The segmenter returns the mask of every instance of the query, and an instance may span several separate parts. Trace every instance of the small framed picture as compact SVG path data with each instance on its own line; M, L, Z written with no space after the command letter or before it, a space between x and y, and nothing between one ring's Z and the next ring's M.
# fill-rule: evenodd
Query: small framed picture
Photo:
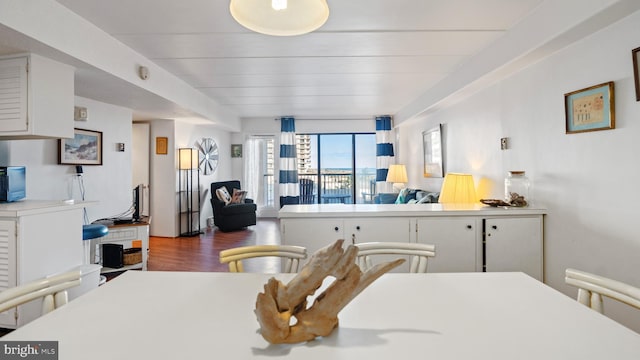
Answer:
M103 151L102 132L98 131L79 129L74 129L74 139L59 139L59 154L58 163L66 165L102 165L102 155Z
M614 129L615 123L614 82L607 82L565 94L565 104L566 134L601 130Z
M637 48L632 50L632 54L633 66L635 84L636 100L640 102L640 62L638 58L639 58L640 54L640 47Z
M166 137L156 137L156 154L163 155L167 155L168 153L168 138Z
M240 144L232 144L231 147L231 157L234 158L241 158L242 156L242 145Z

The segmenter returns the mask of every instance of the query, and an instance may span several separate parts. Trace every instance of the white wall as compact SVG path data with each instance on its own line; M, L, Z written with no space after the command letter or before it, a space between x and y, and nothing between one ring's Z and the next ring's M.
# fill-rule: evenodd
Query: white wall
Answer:
M480 197L501 198L503 194L503 178L508 170L525 170L533 182L533 201L548 208L548 214L545 219L545 279L548 284L574 298L576 290L564 284L564 270L569 267L586 270L640 286L639 258L640 240L635 225L640 194L636 179L640 177L640 169L637 165L637 155L640 151L640 102L635 102L631 50L640 46L640 11L623 20L456 104L403 126L399 129L401 161L409 164L410 186L438 190L442 179L422 179L422 132L441 122L444 128L446 172L470 172L481 186ZM615 101L616 129L577 134L565 134L564 93L615 80ZM606 314L640 332L640 314L613 302L606 302ZM502 137L509 137L510 149L501 152L498 140Z
M212 126L200 125L193 125L185 123L176 123L175 128L175 152L177 155L178 148L189 147L195 148L197 143L204 138L212 138L217 144L219 151L219 159L218 166L213 174L207 175L200 173L201 195L201 229L206 229L206 219L213 216L213 213L210 201L211 196L210 191L210 184L213 182L237 179L232 175L231 142L231 136L229 132ZM177 223L178 219L174 215L176 223L176 232L174 236L178 235ZM177 161L174 165L174 173L177 174ZM176 180L174 192L177 189L177 176Z
M150 201L150 215L152 216L149 230L151 236L160 236L171 237L176 236L177 230L177 220L176 215L177 211L176 194L177 187L176 183L177 165L176 167L177 152L174 139L175 125L174 121L170 120L155 120L150 123L150 143L151 147L150 164L150 179L149 183L150 189L149 193ZM155 142L157 137L167 137L168 141L167 148L167 154L156 154L155 147Z
M75 105L86 107L88 112L87 122L75 122L74 126L78 128L101 131L103 135L103 166L84 166L83 180L86 190L85 199L98 201L99 205L87 207L89 221L114 215L125 211L130 207L132 199L131 190L131 110L79 97L75 97ZM0 140L0 165L26 166L27 176L27 199L38 200L61 200L69 198L68 184L72 184L73 195L74 199L80 199L78 184L75 175L75 167L70 165L58 165L58 139L49 140ZM116 143L125 143L125 152L116 152Z

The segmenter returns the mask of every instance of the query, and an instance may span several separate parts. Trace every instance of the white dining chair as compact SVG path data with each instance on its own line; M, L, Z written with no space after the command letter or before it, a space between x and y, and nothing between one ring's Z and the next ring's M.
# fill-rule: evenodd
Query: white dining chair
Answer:
M635 287L625 283L582 271L570 268L565 271L565 282L570 285L578 287L578 292L577 301L603 314L603 295L634 307L640 309L640 288Z
M220 263L228 263L230 272L244 272L242 260L259 257L279 257L287 260L282 271L286 273L294 273L298 271L300 261L307 258L307 252L306 247L286 245L253 245L251 246L244 246L221 251L220 254Z
M428 257L435 257L435 246L430 244L395 242L366 242L364 243L356 243L355 245L358 249L357 262L362 271L366 271L373 266L372 256L377 255L403 255L411 257L409 273L427 273Z
M39 298L43 298L42 309L42 314L48 313L59 307L68 303L67 289L81 284L81 270L72 271L36 280L10 288L0 292L0 313L12 308Z

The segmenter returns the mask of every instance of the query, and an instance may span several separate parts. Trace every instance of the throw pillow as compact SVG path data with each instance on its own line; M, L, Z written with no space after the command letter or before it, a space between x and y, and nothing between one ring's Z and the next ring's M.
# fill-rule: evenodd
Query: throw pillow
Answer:
M394 204L397 198L397 194L393 193L379 193L374 197L376 205L377 204Z
M405 201L405 197L406 197L408 192L408 188L403 188L405 189L401 189L396 199L395 204L403 204L407 201Z
M234 204L240 204L244 203L245 198L247 193L245 190L233 189L233 194L230 202Z
M410 203L411 200L416 200L417 202L417 193L420 191L417 189L407 189L407 192L405 196L405 203Z
M437 193L428 193L420 199L419 199L417 203L438 203L439 193L435 192Z
M226 188L227 187L222 186L216 190L216 195L219 200L225 203L225 205L229 204L229 203L231 200L231 196Z
M418 190L416 193L416 198L418 201L422 199L430 193L427 191L422 190Z

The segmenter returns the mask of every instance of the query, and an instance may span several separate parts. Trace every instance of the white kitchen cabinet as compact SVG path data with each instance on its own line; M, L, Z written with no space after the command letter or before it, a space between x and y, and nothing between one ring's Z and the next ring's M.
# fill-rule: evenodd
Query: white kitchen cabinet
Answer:
M12 203L0 204L0 291L50 275L68 271L82 264L83 254L82 227L83 223L83 207L88 203L65 204L61 201L42 201L27 200ZM0 314L0 328L16 328L40 316L41 300L36 300Z
M17 269L16 264L16 252L15 248L16 244L16 223L12 220L0 220L0 291L3 291L16 285L16 273ZM16 320L15 318L16 312L15 310L11 310L0 313L0 326L15 326Z
M345 219L345 229L346 233L350 239L347 244L352 244L368 242L409 242L411 233L411 219L399 217L397 218L389 218L382 221L375 218L351 218ZM403 256L393 255L376 255L373 262L378 263L392 261ZM391 271L393 272L409 272L410 266L409 257L403 257L408 261Z
M0 90L3 94L3 100L0 104L0 139L70 138L74 138L74 68L65 64L60 63L35 54L20 54L22 55L5 56L0 58Z
M417 227L416 231L418 243L430 244L435 245L435 257L428 259L428 272L473 272L482 270L482 250L481 245L482 225L481 220L476 217L432 217L430 218L420 218L416 220Z
M351 218L345 219L333 218L310 219L291 219L281 220L282 243L288 245L297 245L306 247L310 256L321 248L331 244L340 239L345 239L344 246L359 242L382 241L399 241L408 242L410 237L410 220L405 218L386 219L383 223L377 219L365 218Z
M383 221L373 218L349 218L344 220L344 225L346 240L349 244L367 242L409 242L410 238L410 219L406 218L388 218Z
M541 281L543 280L543 248L542 235L543 229L542 216L499 218L485 218L485 264L487 272L500 271L521 271Z
M539 280L543 281L543 217L547 210L540 208L493 208L479 204L459 205L450 206L446 204L309 204L305 205L285 205L279 212L283 244L306 246L310 254L340 238L344 238L346 243L376 241L400 241L426 243L435 245L436 257L429 259L428 272L522 271Z
M342 219L290 219L280 222L281 232L281 244L303 246L307 249L309 256L323 247L333 243L337 240L345 238L344 227L344 223Z

